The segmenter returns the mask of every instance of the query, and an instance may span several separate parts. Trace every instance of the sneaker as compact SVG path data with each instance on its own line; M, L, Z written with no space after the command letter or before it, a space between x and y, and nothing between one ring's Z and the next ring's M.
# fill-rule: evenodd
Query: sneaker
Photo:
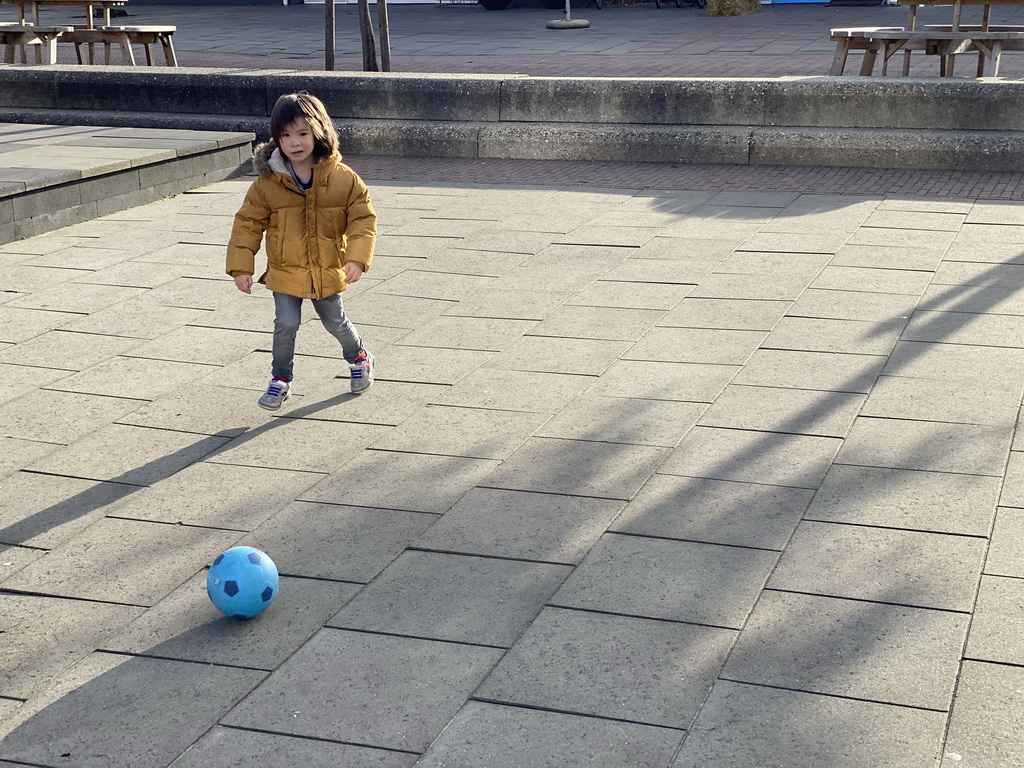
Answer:
M267 390L258 400L258 405L263 408L269 410L278 410L290 396L290 382L274 378L271 380Z
M375 357L364 350L357 359L356 363L351 364L351 392L354 394L360 394L372 386L374 379Z

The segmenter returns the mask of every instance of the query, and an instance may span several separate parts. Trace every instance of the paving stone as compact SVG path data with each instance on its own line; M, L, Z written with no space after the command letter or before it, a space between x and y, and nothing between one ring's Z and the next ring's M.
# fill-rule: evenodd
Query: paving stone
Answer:
M685 239L689 241L698 238L743 242L753 234L765 227L765 219L733 219L715 220L710 217L714 214L709 209L702 207L692 212L691 216L670 226L661 229L660 234L664 237Z
M58 267L62 269L79 269L91 271L76 278L83 282L97 282L91 279L97 272L129 261L133 256L132 252L124 249L100 248L86 247L67 248L34 258L28 263L32 265ZM102 222L90 222L96 226ZM66 233L75 228L67 228Z
M122 354L140 345L141 340L103 335L65 332L59 330L45 333L11 348L0 350L0 361L25 366L35 366L80 371Z
M243 621L223 616L210 602L206 589L207 573L204 569L117 633L113 633L98 646L102 650L256 669L274 670L323 627L324 623L359 591L358 585L282 576L274 603L255 620Z
M843 441L832 438L701 427L692 429L658 469L660 473L817 489Z
M956 238L949 246L945 255L945 259L961 262L982 262L990 266L994 263L1017 264L1024 263L1024 253L1017 243L1009 243L987 242L984 248L979 248L977 243L965 238Z
M917 310L901 337L905 340L983 346L1012 347L1019 339L1024 328L1024 317L1008 315L974 314L963 312L926 312Z
M359 744L420 752L426 749L505 651L497 649L328 629L324 629L274 672L263 685L222 720L223 724Z
M145 400L152 400L210 372L212 367L194 364L161 360L150 360L132 357L117 357L62 379L58 388L64 391Z
M876 211L914 211L948 213L969 214L974 206L979 204L972 200L931 199L914 197L914 198L899 199L889 198L880 202Z
M261 671L95 653L60 679L47 693L21 707L12 718L0 725L0 733L7 733L0 744L0 757L32 763L57 764L71 757L80 766L105 766L111 768L156 768L165 766L199 738L266 677Z
M763 349L755 351L733 380L732 384L741 385L854 393L869 393L887 359L882 356L858 355L851 354Z
M562 306L554 311L544 320L537 324L529 331L532 336L565 337L575 339L587 339L637 341L657 323L664 313L658 310L624 309L604 307Z
M461 499L417 540L417 545L425 548L479 555L571 564L578 563L623 508L622 501L582 498L560 495L477 488L472 490Z
M274 309L272 293L254 286L253 293L213 311L197 313L195 317L190 320L188 325L203 328L222 328L228 330L239 330L266 333L272 333L273 327ZM297 342L301 343L307 334L300 333Z
M376 290L345 301L346 314L357 324L377 325L413 329L419 328L425 323L452 308L452 302L448 301L389 295Z
M697 298L687 297L677 305L658 322L658 327L675 327L757 331L770 331L783 316L792 304L787 301Z
M848 699L718 681L670 768L697 768L701 766L726 764L734 768L755 768L783 762L790 768L809 768L826 765L836 768L855 768L869 764L891 768L929 768L935 765L941 747L946 718L944 713Z
M810 520L974 536L988 536L996 512L996 502L1001 484L998 478L969 475L835 464L829 470L805 517Z
M818 234L771 232L758 232L750 236L738 249L744 251L771 252L791 254L836 254L849 237L845 234L817 233Z
M704 404L632 398L614 398L588 395L582 395L537 429L535 436L654 446L674 447L706 409Z
M1021 609L1024 604L1024 580L994 576L983 576L965 653L965 657L977 660L1024 666L1024 649L1020 648L1019 639L1024 629L1024 620Z
M208 563L220 552L234 544L238 537L236 532L106 518L96 523L51 551L5 582L5 588L57 596L148 606L153 605Z
M64 284L34 293L10 303L10 307L81 313L92 313L139 296L145 293L145 289L77 283L72 285Z
M396 345L388 348L386 357L381 357L377 364L377 381L394 381L442 385L452 385L481 366L496 358L496 353L484 351L447 349L443 353L444 365L438 365L439 354L436 349Z
M919 296L923 293L932 275L926 271L903 270L836 266L828 266L811 282L811 287L820 289L841 290L850 290L874 293L905 294Z
M1024 349L911 342L902 341L897 343L882 374L970 382L992 387L1009 388L1018 387L1024 378Z
M975 201L966 216L965 223L980 224L1021 225L1024 221L1015 205L1008 205L999 201Z
M1014 390L980 386L976 384L904 377L882 376L878 380L863 408L862 415L892 418L1001 426L1015 425L1018 414L1021 394L1019 387Z
M743 250L739 250L722 261L714 272L721 274L762 275L773 280L800 277L808 282L831 261L829 256L821 254L760 252L747 248L745 243Z
M195 321L206 313L201 310L162 306L142 299L134 299L121 302L92 313L87 316L62 324L63 329L79 332L104 334L143 339L153 339L169 331Z
M638 768L662 768L671 758L682 735L676 730L624 722L469 701L428 749L419 764L424 766L443 765L455 768L469 768L485 765L495 768L518 768L525 765L557 765L566 768L618 768L626 764Z
M38 389L29 391L22 396L0 407L0 433L8 437L54 443L67 444L111 423L123 415L139 407L140 401L118 398Z
M828 290L809 288L793 303L787 314L794 317L801 317L843 320L855 320L867 322L889 324L908 320L918 301L918 297L904 294L888 294L864 292L853 290Z
M520 412L485 410L477 408L457 408L441 406L426 406L372 444L374 449L491 459L506 459L549 418L546 414L535 414Z
M841 267L872 268L917 271L933 271L937 269L944 255L942 250L922 251L907 247L890 247L874 245L845 245L839 249L835 258L830 262L830 266Z
M0 595L1 618L0 631L4 639L5 650L0 665L0 695L25 699L33 698L51 682L89 654L110 635L143 613L143 608L77 600L69 600L37 595L9 594Z
M790 301L796 299L807 286L813 276L803 275L788 275L774 276L768 281L764 275L752 274L717 273L706 276L688 296L697 298L752 300Z
M395 296L448 301L458 301L465 297L469 297L493 290L494 277L419 271L415 269L407 269L381 283L374 291L375 296L386 294Z
M844 464L998 476L1003 475L1013 429L1009 427L896 420L861 417L856 420L835 461Z
M140 344L131 349L130 356L142 358L214 365L226 365L257 349L266 347L269 340L267 334L241 331L207 328L198 328L189 326L171 331L154 340Z
M546 607L474 694L485 700L676 728L693 721L738 633L718 628Z
M805 521L799 525L769 582L771 588L955 611L969 612L972 607L985 554L985 540L981 538Z
M175 392L163 395L151 402L137 402L137 408L119 419L119 424L170 430L186 430L190 432L217 436L229 439L251 430L259 429L274 420L270 413L254 405L262 391L234 389L195 382ZM305 398L293 396L289 401L289 414L301 410Z
M463 299L443 312L443 316L486 317L541 321L558 307L577 293L570 291L560 291L542 290L526 292L494 291Z
M262 467L318 473L331 472L389 433L390 427L340 422L317 421L291 418L275 420L232 439L208 457L209 461L223 464Z
M999 499L1001 505L1008 507L1024 507L1024 453L1019 451L1011 450L1003 480L1003 487Z
M742 627L777 558L777 552L606 533L549 602L555 606L734 628Z
M534 619L544 604L571 571L569 566L430 552L405 551L327 624L332 627L502 647L510 647Z
M606 246L640 246L661 230L661 225L649 226L604 226L592 224L585 224L567 232L562 242L573 245L584 244Z
M118 506L113 512L116 516L132 519L247 531L251 531L290 503L299 495L322 478L321 474L246 466L227 465L200 461L153 486L138 493Z
M971 298L971 294L978 294L975 298L983 301L990 298L994 291L1019 288L1024 282L1024 270L1020 264L1002 262L998 259L987 259L983 260L966 258L966 250L962 249L960 254L954 257L948 256L937 269L932 282L948 300L953 300L960 306ZM969 286L983 287L987 290L981 292L964 292L963 288ZM1020 253L1021 249L1019 245L1014 245L1014 252ZM972 244L973 249L978 250L977 244Z
M601 374L631 347L631 342L624 341L526 336L515 341L500 354L494 356L486 365L490 368L524 370L548 373L561 373L597 376Z
M712 272L722 262L716 261L699 262L683 260L649 259L634 256L623 262L623 271L616 271L600 282L617 285L624 290L629 290L634 283L645 283L650 290L659 285L666 287L670 285L681 286L691 286L696 284L704 277Z
M282 574L314 578L366 583L371 581L437 519L434 515L383 509L371 509L333 504L294 502L238 542L263 550L270 555Z
M951 290L948 286L933 284L926 291L922 298L922 306L935 311L1019 316L1024 314L1024 299L1021 295L1020 288L1000 285L987 285L984 290L965 294L960 288L963 284L958 283L956 288Z
M740 368L732 365L620 360L614 364L594 382L587 394L597 396L630 397L648 400L686 401L700 403L710 403L715 399ZM627 389L622 382L630 382Z
M623 261L635 251L629 248L610 248L606 246L553 244L544 249L498 279L493 289L503 291L531 290L533 286L540 285L549 291L579 291L594 281L607 275L620 266Z
M526 333L535 333L538 323L531 321L470 317L439 317L424 323L422 327L402 337L399 344L445 350L452 349L478 350L496 352L504 350Z
M4 544L0 544L0 584L14 576L28 566L46 555L46 550Z
M26 309L13 307L9 305L0 306L0 340L11 343L20 343L41 335L55 329L64 327L80 321L82 315L64 312L54 312L42 310Z
M730 365L742 365L765 338L766 333L758 331L677 328L664 328L658 327L651 330L621 357L625 359L665 362L679 362Z
M410 768L418 758L417 754L381 750L318 740L236 729L216 726L172 764L173 768L232 768L240 763L257 763L265 768L291 768L297 764L306 768L335 768L342 765L356 765L368 768Z
M4 291L15 291L26 295L25 300L31 302L31 296L47 290L80 276L87 274L89 270L81 269L48 267L44 265L22 264L16 264L5 269ZM57 309L52 307L48 309Z
M389 381L386 386L376 387L361 395L353 395L349 390L349 383L342 378L310 384L309 393L299 401L299 407L290 407L279 414L276 418L347 422L384 425L396 425L402 423L429 403L436 402L452 389L446 386Z
M751 386L728 385L697 421L702 426L759 430L771 432L837 437L844 437L849 431L865 398L861 395L845 392L831 392Z
M873 355L886 355L890 353L906 322L901 319L895 319L881 323L842 320L787 317L781 320L762 343L763 348Z
M1024 578L1024 554L1020 550L1019 543L1024 532L1024 510L1002 507L997 509L996 520L986 561L985 573Z
M499 277L529 258L534 253L511 253L492 248L488 249L484 243L477 249L467 249L465 245L469 238L461 241L458 246L439 253L432 254L412 265L401 264L402 268L407 267L421 271L494 278ZM529 237L539 237L543 243L540 247L548 245L552 236L532 233L493 233L497 236L520 234ZM378 275L378 261L375 256L373 267L374 274ZM491 287L487 284L486 291ZM396 258L395 262L401 261ZM523 246L529 248L533 246Z
M720 261L735 251L750 235L738 232L727 238L716 238L711 235L693 237L657 236L645 242L631 258L706 261Z
M384 509L404 510L442 514L452 507L465 493L483 480L500 463L492 460L372 451L363 452L303 494L302 500L363 506ZM437 478L444 478L443 484L437 482Z
M864 223L864 227L895 228L917 230L931 230L957 232L967 218L964 214L957 212L933 212L886 210L875 210Z
M257 392L256 398L265 390L271 374L271 343L263 349L259 349L222 366L206 366L204 375L199 384ZM311 389L320 388L326 383L332 383L339 374L348 374L348 365L340 359L305 355L296 355L294 363L294 376L291 390L292 396L307 394ZM290 400L287 407L290 411L293 407ZM378 363L378 377L380 367Z
M433 400L434 404L498 410L510 410L543 413L554 413L560 410L593 382L593 377L569 374L558 374L482 368L469 374L448 389L437 388L441 394Z
M665 448L610 443L544 438L531 438L492 472L482 483L486 487L629 500L669 452Z
M656 475L648 481L611 526L612 531L632 534L720 544L780 550L784 548L814 494L811 490L755 484L662 475Z
M68 446L51 452L25 467L35 471L88 479L114 481L132 485L152 485L172 475L204 457L227 442L227 438L215 436L202 437L188 433L141 428L114 424L100 429Z
M1021 704L1020 690L1024 687L1024 669L1012 666L965 661L961 672L943 755L943 766L960 766L964 768L1010 768L1024 761L1024 746L1018 736L1024 723L1024 709Z
M0 510L0 542L23 545L45 549L53 548L106 515L116 502L137 491L136 487L113 483L102 483L52 475L42 475L29 472L16 472L0 480L0 496L7 502Z
M596 281L574 295L566 304L581 307L614 308L628 310L660 310L659 315L677 305L691 290L692 284L680 283L678 275L670 282L661 283L653 282L618 282L603 280ZM651 262L660 264L665 262Z
M955 678L970 615L869 602L769 591L764 592L722 671L722 679L945 711L951 703Z

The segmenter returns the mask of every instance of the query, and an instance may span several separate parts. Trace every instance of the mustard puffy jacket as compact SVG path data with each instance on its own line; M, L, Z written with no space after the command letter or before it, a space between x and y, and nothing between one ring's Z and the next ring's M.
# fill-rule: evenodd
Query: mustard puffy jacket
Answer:
M254 274L255 255L266 231L267 270L259 279L269 290L304 298L324 299L348 288L343 269L345 262L357 262L366 271L370 268L376 239L376 218L367 187L355 172L341 162L341 155L336 152L313 167L313 184L305 195L300 191L273 141L256 147L253 166L261 175L249 188L242 206L235 216L227 251L226 270L229 275Z

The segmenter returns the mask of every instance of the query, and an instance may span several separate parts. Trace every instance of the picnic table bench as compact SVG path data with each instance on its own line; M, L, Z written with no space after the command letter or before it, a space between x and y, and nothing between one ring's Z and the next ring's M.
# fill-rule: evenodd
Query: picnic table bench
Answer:
M831 30L831 38L837 45L830 74L843 75L849 51L864 50L860 75L872 75L879 52L882 56L881 75L888 74L888 60L901 49L905 52L902 75L909 75L909 53L914 50L940 56L940 76L952 76L956 55L971 52L979 53L977 76L998 77L1000 58L1003 50L1024 50L1024 27L1005 27L984 29L980 26L963 27L955 30L949 25L929 25L917 30L892 27L839 28Z

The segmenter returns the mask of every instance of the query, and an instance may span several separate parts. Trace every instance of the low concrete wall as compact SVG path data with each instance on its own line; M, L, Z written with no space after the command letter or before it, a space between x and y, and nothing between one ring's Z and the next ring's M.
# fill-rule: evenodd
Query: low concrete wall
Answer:
M887 78L674 79L542 78L511 75L448 75L263 72L219 70L104 67L8 67L0 81L0 119L243 130L265 135L268 114L279 94L305 89L321 97L338 123L349 153L497 158L576 159L993 170L1024 170L1024 82Z

